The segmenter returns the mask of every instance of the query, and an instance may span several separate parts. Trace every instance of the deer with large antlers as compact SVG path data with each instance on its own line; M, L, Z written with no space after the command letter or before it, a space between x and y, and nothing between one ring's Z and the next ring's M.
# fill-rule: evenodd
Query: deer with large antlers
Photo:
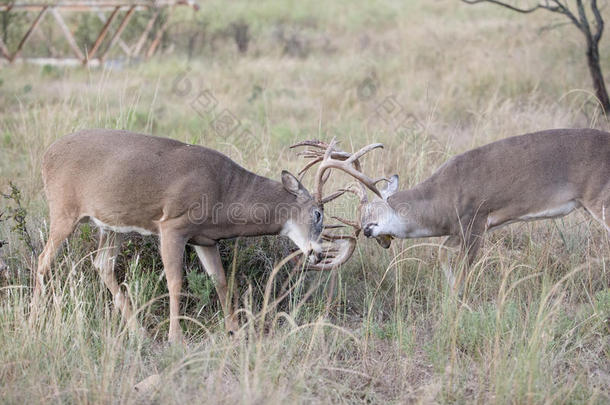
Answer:
M447 236L442 246L449 248L459 247L467 256L467 264L472 264L480 247L484 233L515 222L561 217L582 207L610 232L610 133L590 129L555 129L508 138L477 148L452 158L443 165L426 180L407 190L398 191L398 175L391 176L387 188L379 190L371 180L362 182L379 196L370 202L363 193L361 201L361 226L366 237L375 238L382 247L389 248L392 238L414 238ZM445 266L446 276L453 283L451 271Z
M228 297L227 284L217 246L218 241L232 237L281 234L288 236L309 259L308 269L325 270L334 268L346 261L354 249L350 238L325 234L326 244L319 241L323 228L323 205L343 193L339 192L325 198L322 194L322 180L316 180L316 189L313 198L294 175L283 170L280 182L259 176L243 168L224 155L208 148L183 143L175 140L116 130L95 129L81 131L61 138L49 147L44 156L42 173L50 214L50 231L47 243L39 258L32 305L35 310L43 292L44 280L59 247L81 221L90 220L100 228L99 247L93 262L125 318L133 320L133 313L127 296L122 292L114 274L114 264L119 251L123 234L129 232L159 235L160 249L170 297L169 341L182 341L182 331L179 324L179 297L182 285L182 266L184 249L187 244L193 245L204 268L213 277L224 314L227 330L232 333L238 328L237 317Z

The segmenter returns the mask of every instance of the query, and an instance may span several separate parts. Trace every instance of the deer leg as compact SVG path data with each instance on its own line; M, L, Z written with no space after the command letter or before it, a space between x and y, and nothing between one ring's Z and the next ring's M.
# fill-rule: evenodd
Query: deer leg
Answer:
M38 259L38 264L35 276L35 284L32 302L32 308L37 308L40 297L44 291L44 277L49 270L58 250L63 242L73 231L78 221L56 215L51 215L51 224L49 236L44 248Z
M115 306L120 310L123 316L130 326L134 327L132 316L133 314L129 300L129 297L122 293L116 278L114 270L116 259L123 239L123 235L110 231L105 231L100 229L100 236L98 250L92 265L97 268L103 282L112 294Z
M227 283L224 270L221 261L217 246L195 246L195 249L198 256L207 273L212 277L219 297L225 318L225 326L230 336L236 333L239 327L237 317L231 304L231 300L227 293Z
M605 201L602 199L588 203L583 203L583 205L588 212L592 215L592 217L602 224L606 229L610 239L610 195Z
M466 259L465 270L468 271L472 265L482 244L484 231L485 231L485 220L475 218L475 220L469 222L469 227L463 230L463 234L450 236L443 244L443 246L460 246L459 261ZM448 272L444 270L453 291L458 287L458 294L461 295L463 286L461 282L461 277L458 281L452 273L450 267Z
M180 299L182 283L182 264L186 242L184 237L175 232L163 228L160 233L161 255L168 287L170 303L170 318L169 335L168 339L170 343L178 343L183 342L183 336L179 321L180 313Z
M471 222L469 227L465 231L464 235L464 239L462 247L467 259L467 266L470 267L472 266L479 250L482 245L484 234L486 227L486 220L478 217Z
M453 235L447 237L439 247L439 255L438 255L440 264L446 279L452 289L454 289L456 284L455 277L452 270L451 260L449 256L452 251L457 248L461 245L461 236L457 235Z

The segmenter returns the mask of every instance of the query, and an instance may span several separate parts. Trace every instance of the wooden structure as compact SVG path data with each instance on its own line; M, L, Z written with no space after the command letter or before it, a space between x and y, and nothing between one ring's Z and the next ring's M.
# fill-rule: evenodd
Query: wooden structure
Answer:
M139 57L145 45L153 27L162 10L167 9L169 15L178 6L190 6L196 11L200 8L195 0L136 0L132 1L126 0L113 1L109 0L98 0L76 1L61 1L53 3L16 2L0 4L0 12L13 10L36 12L36 16L29 28L19 42L16 49L11 52L0 37L0 55L11 63L20 58L21 51L46 15L50 14L63 34L76 58L44 58L44 63L59 64L102 64L109 52L118 44L124 53L131 58ZM96 12L104 23L102 27L90 49L80 49L71 31L65 23L60 11L75 12ZM121 39L121 35L136 11L153 10L152 15L140 36L133 46L129 46ZM152 40L145 51L143 56L148 59L155 53L169 22L169 17L157 30ZM100 47L109 33L111 24L120 11L126 11L116 29L111 35L109 43L104 50L100 52ZM37 58L27 59L36 62ZM108 17L104 14L109 12Z

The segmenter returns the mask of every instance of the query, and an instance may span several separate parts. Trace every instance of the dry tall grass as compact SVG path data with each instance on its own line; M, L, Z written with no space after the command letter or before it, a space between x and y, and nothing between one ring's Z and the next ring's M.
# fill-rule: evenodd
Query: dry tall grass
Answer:
M30 269L35 261L9 220L1 223L0 239L9 242L2 252L10 267L0 280L0 399L5 403L67 402L72 403L183 403L188 400L208 403L353 402L606 403L610 398L610 245L606 232L580 212L561 220L515 225L491 235L477 264L464 278L464 292L459 299L449 294L436 259L438 239L402 241L385 251L362 239L351 261L338 272L332 301L327 301L331 274L295 274L288 283L293 289L284 302L272 306L289 269L278 269L276 280L268 277L286 249L283 242L270 239L239 241L238 252L225 263L242 281L243 334L237 339L226 338L210 282L189 259L183 325L191 343L182 349L163 344L168 318L167 298L153 239L127 243L120 270L150 337L129 334L112 306L110 296L91 265L96 234L84 225L64 248L55 265L44 312L36 321L29 321ZM207 1L198 19L213 18L218 26L240 18L251 24L254 38L247 56L240 56L230 43L208 49L189 64L178 55L139 65L93 70L17 66L0 70L0 190L7 193L10 180L21 190L28 228L38 248L47 235L47 210L41 190L40 161L44 149L61 135L86 127L122 128L161 135L216 148L257 173L277 178L281 169L296 170L301 164L286 147L297 139L338 137L345 149L374 141L386 144L384 152L366 158L366 170L373 173L400 173L402 188L417 183L451 155L497 139L541 129L559 127L609 127L593 100L579 36L571 26L552 27L554 20L543 14L524 17L491 7L468 7L456 1L286 2L267 0L258 3ZM307 57L284 55L277 27L291 32L307 51ZM158 391L139 397L132 386L151 374L162 375ZM242 122L235 132L215 130L214 119L228 112ZM406 120L374 114L384 100L403 110ZM204 89L217 101L215 109L201 115ZM610 70L610 40L602 40L603 67ZM15 208L13 200L0 199L0 212ZM340 208L353 215L354 201ZM348 179L336 174L336 184Z

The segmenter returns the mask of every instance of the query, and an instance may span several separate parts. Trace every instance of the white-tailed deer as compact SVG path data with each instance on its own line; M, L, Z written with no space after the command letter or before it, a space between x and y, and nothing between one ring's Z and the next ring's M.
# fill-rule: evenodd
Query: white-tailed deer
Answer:
M353 249L352 243L330 244L326 253L319 241L323 226L323 204L338 196L340 192L323 199L320 184L313 199L297 178L286 171L282 172L281 183L249 172L221 153L204 147L186 144L175 140L122 131L97 129L80 131L63 137L50 146L44 156L42 173L50 214L50 233L45 248L39 257L33 303L35 309L44 284L44 278L61 243L71 234L79 222L90 220L100 227L100 241L94 264L126 319L131 319L133 315L128 298L121 291L114 274L114 262L119 251L123 233L159 234L161 254L170 297L169 341L182 341L182 333L179 323L179 296L181 291L183 254L186 244L193 245L205 269L214 279L229 333L237 329L237 318L227 296L227 284L217 247L218 240L242 236L285 234L310 258L309 269L324 270L334 268L348 259Z
M443 247L461 247L462 253L467 253L467 263L471 265L480 247L485 232L514 222L553 218L563 216L580 207L586 210L610 232L610 133L590 129L555 129L508 138L477 148L452 158L427 179L408 190L398 191L398 175L393 175L386 189L379 191L371 180L361 182L381 197L368 202L363 191L360 206L361 225L365 236L375 238L383 248L389 248L392 238L414 238L447 236ZM452 281L452 275L448 272L447 277Z

